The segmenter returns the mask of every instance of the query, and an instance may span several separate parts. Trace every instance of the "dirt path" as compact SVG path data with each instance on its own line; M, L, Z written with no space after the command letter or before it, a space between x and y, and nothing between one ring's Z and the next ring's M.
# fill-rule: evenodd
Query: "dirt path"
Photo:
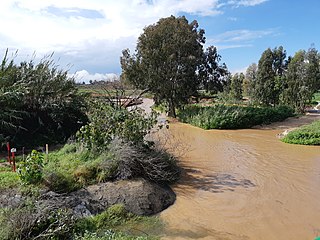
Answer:
M282 122L276 122L271 124L265 125L260 125L252 128L257 129L267 129L274 130L279 129L288 130L292 129L305 125L309 124L315 121L320 120L320 114L308 114L306 115L305 115L297 117L291 117L287 119Z

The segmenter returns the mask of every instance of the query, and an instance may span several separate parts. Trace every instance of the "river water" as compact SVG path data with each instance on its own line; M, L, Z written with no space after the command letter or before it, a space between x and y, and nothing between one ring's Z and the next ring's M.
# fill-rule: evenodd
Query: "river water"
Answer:
M160 218L164 221L166 225L163 239L188 239L253 240L310 240L320 235L320 147L312 146L301 146L282 143L276 136L284 130L276 126L271 129L229 130L205 130L181 123L172 123L167 133L171 139L170 145L180 159L180 164L184 169L182 179L172 187L177 195L176 203L160 214Z

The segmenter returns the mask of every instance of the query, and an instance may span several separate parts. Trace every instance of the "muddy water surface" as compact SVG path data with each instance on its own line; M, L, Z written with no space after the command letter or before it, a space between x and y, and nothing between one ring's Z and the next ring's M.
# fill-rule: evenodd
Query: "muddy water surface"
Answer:
M280 142L276 135L284 130L278 129L224 130L213 130L207 131L181 123L172 123L168 132L174 136L173 140L189 146L181 158L181 164L185 170L182 178L174 187L177 197L176 203L159 215L167 225L164 239L217 239L284 240L310 240L320 235L320 147L300 146L287 144Z

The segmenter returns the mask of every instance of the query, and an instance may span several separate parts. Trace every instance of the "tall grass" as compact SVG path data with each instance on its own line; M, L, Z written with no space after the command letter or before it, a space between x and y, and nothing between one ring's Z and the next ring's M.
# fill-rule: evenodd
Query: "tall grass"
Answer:
M249 107L241 106L216 104L216 105L204 107L196 105L189 105L183 110L178 113L178 116L181 121L187 123L200 127L204 129L234 129L249 128L256 125L265 124L269 124L278 121L282 121L287 118L293 115L293 110L286 106L279 106L274 108L270 107Z
M20 186L21 183L17 174L18 173L12 172L0 172L0 191L2 190L9 189Z

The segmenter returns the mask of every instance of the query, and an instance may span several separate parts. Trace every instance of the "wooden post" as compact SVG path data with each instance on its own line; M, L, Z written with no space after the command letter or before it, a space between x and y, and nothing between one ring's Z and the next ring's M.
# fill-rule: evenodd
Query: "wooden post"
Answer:
M25 159L25 147L23 147L22 150L23 158L23 162Z
M46 160L48 163L48 158L49 148L47 143L45 147L46 147Z

